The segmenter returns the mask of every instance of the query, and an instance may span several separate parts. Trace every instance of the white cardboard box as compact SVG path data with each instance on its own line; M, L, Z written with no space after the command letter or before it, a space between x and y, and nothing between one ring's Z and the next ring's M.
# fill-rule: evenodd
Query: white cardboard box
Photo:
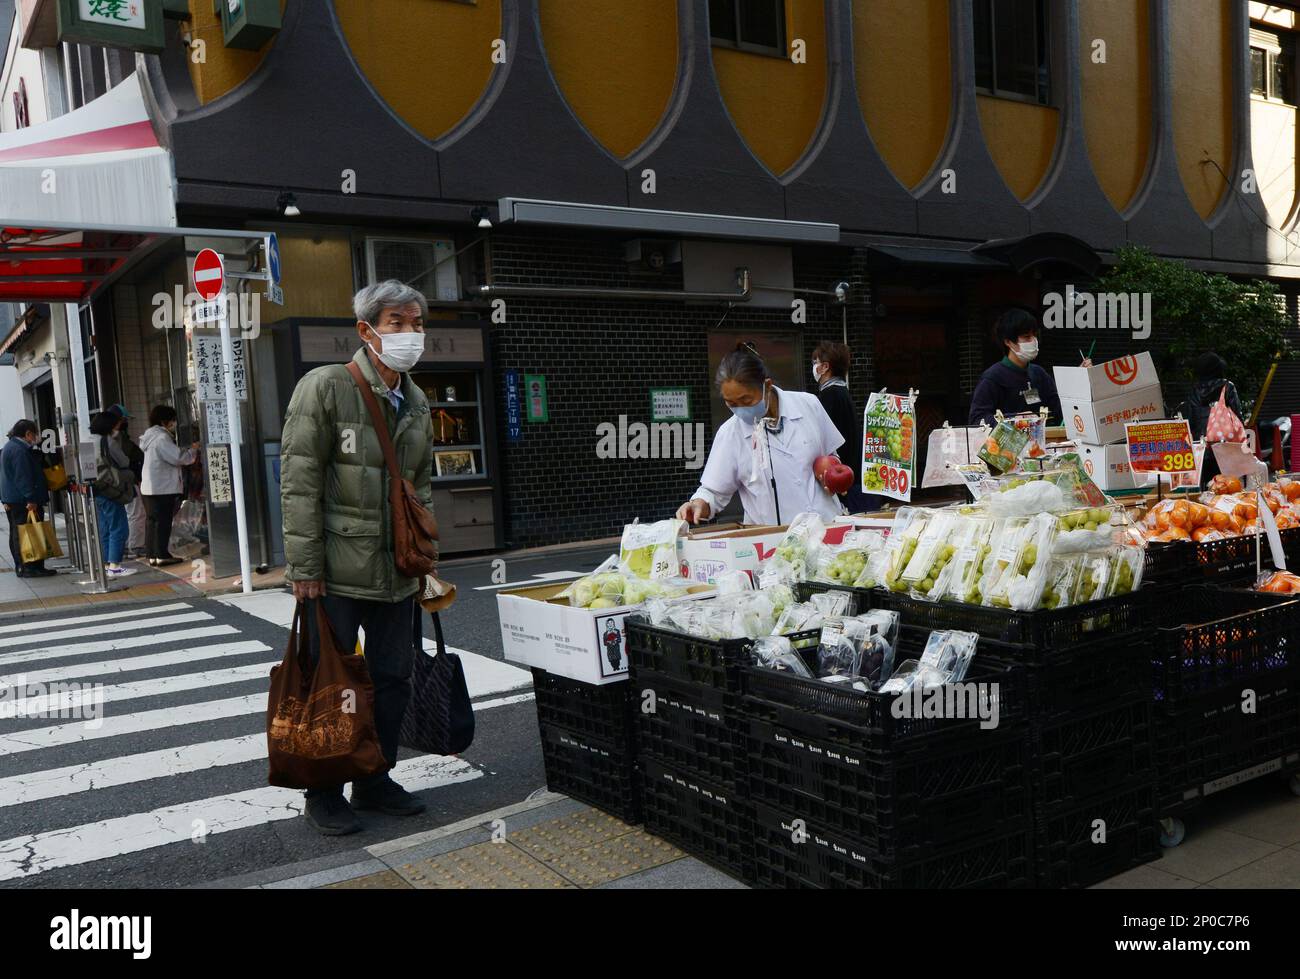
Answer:
M1076 448L1084 463L1084 468L1097 486L1105 492L1143 488L1153 485L1146 473L1134 474L1130 468L1127 441L1101 446L1081 444Z
M1160 386L1156 384L1114 397L1092 401L1061 396L1061 406L1067 434L1080 444L1105 445L1126 439L1125 423L1151 418L1164 418L1164 407Z
M1126 394L1130 392L1158 385L1159 381L1150 353L1143 352L1095 365L1090 368L1057 366L1053 368L1058 394L1063 402L1067 399L1096 402Z
M498 594L498 610L505 659L579 681L596 685L625 680L629 671L624 623L628 613L636 610L639 605L595 610L571 607L566 599L553 601L571 582L512 589ZM695 599L713 595L713 588L692 588Z
M736 570L747 571L755 580L761 563L773 554L785 532L786 527L757 526L692 533L678 541L682 576L697 584L713 584L720 573Z

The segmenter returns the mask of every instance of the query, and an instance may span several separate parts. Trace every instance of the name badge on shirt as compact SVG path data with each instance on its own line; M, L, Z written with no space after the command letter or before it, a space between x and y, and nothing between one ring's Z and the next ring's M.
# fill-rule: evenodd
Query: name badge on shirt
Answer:
M1041 403L1041 398L1036 388L1031 385L1022 392L1022 396L1027 405L1033 406Z

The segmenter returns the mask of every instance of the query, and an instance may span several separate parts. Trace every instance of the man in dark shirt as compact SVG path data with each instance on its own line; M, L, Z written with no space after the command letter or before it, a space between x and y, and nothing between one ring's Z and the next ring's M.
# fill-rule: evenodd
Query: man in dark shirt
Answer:
M1001 361L989 367L982 375L973 393L968 424L996 424L995 412L1000 410L1004 416L1037 412L1045 405L1049 411L1049 424L1060 424L1062 416L1059 398L1051 372L1033 363L1038 354L1040 327L1038 320L1025 309L1013 309L1001 314L995 329L1005 348L1005 355ZM1086 359L1083 366L1092 366Z

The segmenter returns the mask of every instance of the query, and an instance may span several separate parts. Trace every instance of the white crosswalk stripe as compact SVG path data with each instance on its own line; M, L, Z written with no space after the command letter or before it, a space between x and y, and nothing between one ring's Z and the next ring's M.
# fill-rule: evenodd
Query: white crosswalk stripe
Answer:
M0 803L0 881L13 880L297 817L303 806L302 792L266 786L265 716L270 670L280 661L285 635L247 615L280 625L292 613L291 598L259 593L255 603L178 602L91 614L20 620L0 625ZM498 661L460 650L476 712L531 700L529 673ZM422 755L399 761L393 776L411 791L436 790L490 774L461 759ZM206 772L221 772L217 794L200 790Z

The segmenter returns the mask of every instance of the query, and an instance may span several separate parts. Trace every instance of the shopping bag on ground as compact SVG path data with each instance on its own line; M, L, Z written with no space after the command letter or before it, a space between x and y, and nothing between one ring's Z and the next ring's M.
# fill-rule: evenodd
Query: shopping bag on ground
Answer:
M374 691L363 656L341 654L321 602L315 601L309 612L300 601L296 607L288 646L281 664L273 668L266 716L270 785L301 789L324 789L376 774L388 767L380 747L374 721ZM312 669L305 615L315 614L319 636L319 659Z
M174 556L193 557L201 552L202 544L199 535L204 516L203 504L196 500L186 500L180 506L173 519L171 535L168 544L168 552Z
M468 748L473 741L475 720L462 664L458 656L447 651L438 613L430 613L434 624L437 650L437 656L429 656L423 649L423 638L420 626L420 610L417 604L414 635L415 652L411 678L411 695L400 729L399 744L419 751L440 755L458 754Z
M18 530L21 556L24 563L36 563L50 558L63 557L62 552L51 521L37 521L35 515L29 511L27 522L19 525Z

